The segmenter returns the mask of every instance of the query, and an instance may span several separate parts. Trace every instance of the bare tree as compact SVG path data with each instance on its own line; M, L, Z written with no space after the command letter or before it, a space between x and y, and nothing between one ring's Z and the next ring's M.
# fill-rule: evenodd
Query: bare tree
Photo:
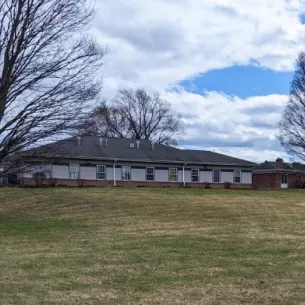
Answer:
M86 34L86 28L93 16L93 8L87 0L0 0L0 164L16 155L20 150L49 140L74 127L76 122L82 119L89 109L88 105L97 98L101 87L101 83L95 80L95 73L101 66L105 50L97 45L93 39Z
M279 138L281 143L288 153L293 155L301 159L305 160L305 53L300 53L300 54L297 60L297 65L291 85L289 101L284 111L280 124L280 133Z
M110 105L105 101L95 109L90 118L81 129L81 133L90 134L106 137L130 138L151 140L157 143L169 145L177 145L179 137L182 135L184 130L181 124L180 117L172 108L169 102L162 99L158 93L149 94L143 89L134 90L130 89L120 90Z

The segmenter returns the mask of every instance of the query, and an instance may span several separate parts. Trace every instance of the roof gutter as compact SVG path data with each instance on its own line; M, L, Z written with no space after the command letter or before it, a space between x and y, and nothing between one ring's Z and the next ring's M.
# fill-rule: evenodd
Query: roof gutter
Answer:
M183 186L185 187L186 186L185 177L185 167L187 164L186 162L183 166Z
M288 169L258 169L254 169L253 172L253 174L258 173L256 174L263 173L261 174L266 173L270 173L282 172L301 173L305 173L305 171L304 170Z
M56 159L74 159L91 160L112 161L116 161L130 162L151 163L162 163L181 164L181 165L185 164L185 161L162 160L156 160L136 159L115 158L101 157L86 157L82 156L72 157L67 157L63 158L59 156L55 157L52 158ZM199 165L204 166L211 165L218 166L216 165L223 166L232 166L245 167L249 167L253 168L256 164L238 163L229 163L209 162L189 162L186 164L193 165ZM48 158L49 159L53 157L42 157L44 158ZM39 158L39 155L35 157Z
M116 165L117 159L115 159L113 165L113 186L116 187Z

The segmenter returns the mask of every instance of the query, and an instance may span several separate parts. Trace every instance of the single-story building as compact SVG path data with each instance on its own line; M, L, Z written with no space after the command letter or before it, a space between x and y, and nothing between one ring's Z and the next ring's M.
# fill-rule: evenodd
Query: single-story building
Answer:
M252 188L252 169L255 164L248 161L209 151L191 150L186 150L155 143L148 140L139 140L115 138L101 138L94 136L83 136L70 138L27 151L23 153L24 162L34 165L28 170L19 174L20 183L27 185L35 184L34 174L41 173L48 179L52 179L53 183L57 185L77 186L81 183L89 186L184 186L221 188L228 184L233 188Z
M285 163L283 159L279 158L275 162L267 161L261 164L257 165L253 168L253 188L262 189L286 189L303 188L305 183L305 165L299 163L295 163L289 164L290 163Z

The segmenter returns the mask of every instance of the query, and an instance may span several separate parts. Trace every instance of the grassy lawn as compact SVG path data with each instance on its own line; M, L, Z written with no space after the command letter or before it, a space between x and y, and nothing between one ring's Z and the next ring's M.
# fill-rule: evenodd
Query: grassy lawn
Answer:
M305 191L245 191L223 190L94 188L35 189L31 190L1 188L0 194L0 304L166 304L224 304L228 305L245 304L305 304Z

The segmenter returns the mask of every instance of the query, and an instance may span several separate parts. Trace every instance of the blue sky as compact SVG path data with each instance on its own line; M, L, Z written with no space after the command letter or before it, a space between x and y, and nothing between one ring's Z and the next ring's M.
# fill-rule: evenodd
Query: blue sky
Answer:
M293 75L295 60L300 51L305 51L305 0L230 0L148 0L118 1L98 0L99 10L91 32L102 46L107 46L109 50L103 69L103 96L111 99L120 87L145 88L149 91L157 91L172 104L173 108L182 115L182 119L186 132L181 141L181 146L190 148L212 150L255 161L272 160L279 156L289 159L277 140L279 120L288 100L289 88Z
M228 95L238 96L242 98L247 98L253 96L275 94L273 93L282 94L288 94L289 92L290 84L293 76L293 72L282 72L251 66L234 66L232 67L210 71L193 78L181 81L180 85L190 92L203 93L206 91L213 91L222 92Z

